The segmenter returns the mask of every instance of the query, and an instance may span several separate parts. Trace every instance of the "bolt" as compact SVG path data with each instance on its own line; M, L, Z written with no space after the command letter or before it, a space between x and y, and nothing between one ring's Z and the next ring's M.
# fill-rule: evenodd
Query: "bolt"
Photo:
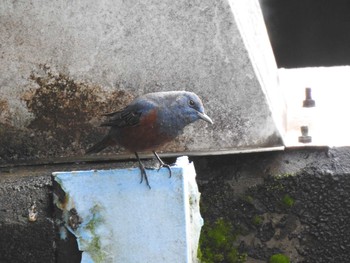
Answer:
M299 142L304 143L308 143L312 142L312 137L308 135L308 126L301 126L301 130L302 136L299 136Z

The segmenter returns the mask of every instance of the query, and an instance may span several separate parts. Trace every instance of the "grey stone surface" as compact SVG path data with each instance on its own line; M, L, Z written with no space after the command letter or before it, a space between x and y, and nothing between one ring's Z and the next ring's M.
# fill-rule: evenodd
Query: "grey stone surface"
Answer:
M0 185L0 231L1 235L0 242L0 262L55 262L55 241L56 237L52 215L51 188L52 184L49 176L42 175L38 176L16 177L16 173L6 179L1 172ZM35 202L37 209L37 220L33 222L28 221L29 209Z
M236 248L241 253L246 253L250 263L266 262L274 254L281 253L288 256L292 262L347 262L350 258L350 240L347 234L350 230L347 220L350 216L349 190L350 186L350 172L348 164L349 148L329 148L315 148L290 150L283 152L249 154L208 159L194 158L197 169L197 178L202 196L202 215L207 225L211 224L221 217L232 223L236 236Z
M96 128L100 121L99 115L104 112L119 109L137 95L153 91L186 89L196 92L203 100L208 114L214 121L215 125L211 127L199 122L187 128L185 134L164 150L171 152L212 151L281 146L282 141L269 104L270 99L266 97L266 86L277 83L277 78L264 79L255 73L251 57L259 52L249 53L244 43L228 0L212 1L161 1L157 0L139 1L80 1L69 2L61 0L50 3L40 0L30 2L7 0L0 5L0 31L1 53L0 80L0 162L74 156L82 155L87 147L98 140L105 130ZM251 9L259 6L250 4L248 12L242 4L240 10L255 17L261 11ZM260 26L254 32L246 31L255 35L255 41L249 45L259 44ZM253 26L259 19L252 19L249 23ZM108 151L116 153L115 149Z

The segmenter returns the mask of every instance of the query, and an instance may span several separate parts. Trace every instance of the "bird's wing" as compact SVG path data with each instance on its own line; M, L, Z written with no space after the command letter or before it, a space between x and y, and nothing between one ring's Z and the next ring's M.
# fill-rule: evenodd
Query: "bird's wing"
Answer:
M125 109L116 112L105 114L103 115L109 117L109 119L101 124L101 126L114 126L119 128L124 127L128 127L137 125L140 121L140 118L143 112L133 107L126 107Z
M105 114L109 119L101 124L101 126L112 126L120 128L125 127L135 126L141 123L143 118L151 112L159 108L159 105L151 98L143 96L135 100L130 104L126 107L123 110Z

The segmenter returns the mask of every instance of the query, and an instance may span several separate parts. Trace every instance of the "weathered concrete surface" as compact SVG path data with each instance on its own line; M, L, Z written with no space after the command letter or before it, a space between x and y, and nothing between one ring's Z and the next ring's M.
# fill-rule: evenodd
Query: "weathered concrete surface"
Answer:
M211 157L192 157L196 168L198 185L201 193L201 213L204 219L205 225L210 225L220 217L231 223L237 237L234 245L239 252L248 254L248 263L266 262L272 254L281 253L288 255L292 262L347 262L350 258L350 247L348 218L350 217L350 148L312 148L288 150L281 152L254 153ZM0 262L81 262L75 239L71 236L62 242L55 234L53 218L58 218L53 213L50 175L54 171L101 169L128 167L135 163L115 163L60 165L55 165L36 167L15 167L8 171L0 170ZM39 214L36 222L28 222L28 210L35 200ZM54 222L59 226L61 222Z
M0 231L1 235L0 242L0 262L55 262L55 236L54 223L52 218L51 187L51 182L50 177L43 175L32 177L32 176L16 178L16 175L9 176L6 180L1 172L0 185ZM35 202L37 209L37 220L33 222L28 221L29 209Z
M0 163L82 155L87 147L98 140L105 130L98 128L101 113L121 108L137 95L153 91L186 89L196 92L203 100L208 114L214 121L215 125L211 127L199 122L187 128L184 135L164 150L171 152L212 151L281 146L280 126L281 116L274 118L272 111L277 108L270 106L271 97L267 93L268 87L276 88L278 78L273 75L275 66L274 62L263 63L261 47L268 47L265 29L261 26L253 27L263 22L257 1L248 1L246 6L241 0L199 1L161 1L157 0L141 1L75 1L71 3L61 0L49 4L42 0L32 2L7 0L0 5L0 31L1 53L0 80ZM252 17L248 22L255 30L248 30L243 34L244 27L237 28L237 23L246 24L241 18ZM240 7L233 13L231 9L236 1ZM109 153L115 153L117 149L110 149ZM257 50L253 45L260 45Z
M196 163L199 186L202 196L202 213L205 223L211 225L219 218L223 218L233 225L234 233L237 237L235 247L240 253L247 254L248 262L255 263L266 262L274 254L281 253L286 255L294 262L344 262L350 260L350 239L348 234L350 230L347 220L350 216L350 191L349 148L338 148L334 149L320 148L309 149L291 150L284 152L251 154L204 159L196 157L192 160Z
M275 59L269 38L261 11L259 1L251 0L228 0L235 18L236 23L248 53L257 78L259 80L260 86L265 95L275 121L276 126L284 138L286 114L286 102L279 82L279 78Z

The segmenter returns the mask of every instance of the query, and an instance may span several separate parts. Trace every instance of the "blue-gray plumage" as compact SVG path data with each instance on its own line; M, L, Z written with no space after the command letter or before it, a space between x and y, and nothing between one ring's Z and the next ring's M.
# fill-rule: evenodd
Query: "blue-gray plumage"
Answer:
M96 153L111 145L119 145L130 151L134 152L139 162L142 175L141 182L144 176L148 185L146 173L137 153L141 151L152 151L162 166L170 167L163 163L155 151L161 146L174 139L183 132L184 127L200 119L202 119L212 124L212 121L205 113L203 105L200 99L195 93L184 91L170 91L168 92L158 92L146 94L135 99L130 104L120 111L106 114L109 119L101 124L103 126L110 126L111 128L107 136L100 142L91 148L87 150L87 153Z

